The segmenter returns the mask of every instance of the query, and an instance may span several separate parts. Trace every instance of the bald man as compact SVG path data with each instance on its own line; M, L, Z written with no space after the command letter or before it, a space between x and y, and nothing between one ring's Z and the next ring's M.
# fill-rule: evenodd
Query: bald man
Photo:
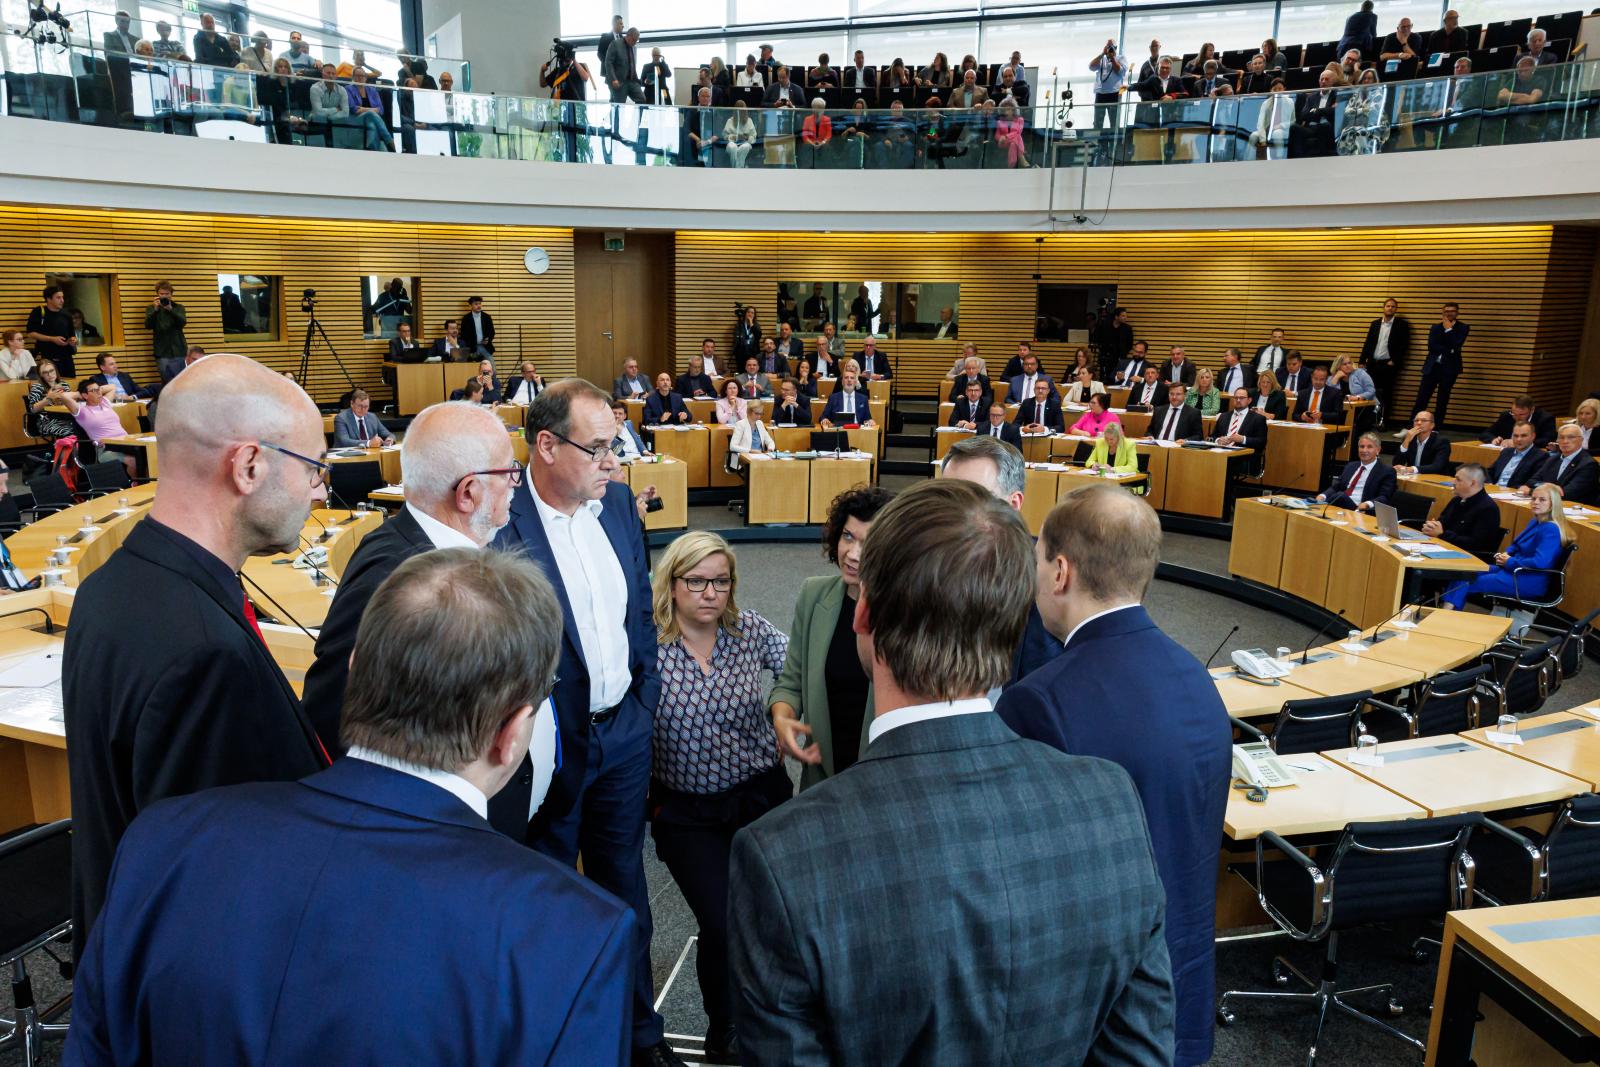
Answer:
M467 402L447 402L426 408L410 422L400 453L405 504L394 517L361 541L346 567L315 646L316 659L306 674L302 705L330 754L343 754L340 726L350 655L369 600L386 578L408 558L437 548L484 547L507 522L511 490L523 476L502 421L488 408ZM526 817L517 824L517 840L526 835Z
M249 556L295 549L311 508L326 497L323 428L315 403L293 382L246 357L219 354L195 361L163 391L157 418L162 467L154 503L107 562L84 581L77 594L64 654L63 689L74 829L72 847L74 949L80 954L100 910L118 841L137 813L164 798L242 781L294 781L327 766L327 756L265 643L237 572Z

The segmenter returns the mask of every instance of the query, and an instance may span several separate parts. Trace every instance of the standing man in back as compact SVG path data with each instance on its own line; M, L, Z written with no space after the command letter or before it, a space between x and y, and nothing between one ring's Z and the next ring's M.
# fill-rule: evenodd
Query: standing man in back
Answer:
M806 1064L1170 1064L1172 1001L1160 889L1138 800L1126 773L1104 761L1068 756L1020 739L994 715L985 693L1006 680L1034 586L1031 541L1019 514L977 485L948 477L925 482L901 494L878 514L866 539L854 623L858 656L872 679L875 707L868 749L849 771L825 780L740 831L733 842L729 903L741 1060L748 1067ZM1117 878L1106 878L1106 861L1115 860Z
M1454 302L1443 304L1440 321L1430 327L1427 344L1427 351L1413 412L1427 408L1436 388L1438 392L1438 402L1434 410L1437 423L1442 429L1447 424L1447 408L1453 386L1463 369L1462 350L1471 328L1458 319L1459 305Z
M1140 603L1155 572L1161 541L1160 522L1147 503L1115 486L1101 485L1078 490L1065 497L1046 518L1037 547L1037 605L1046 626L1066 646L1059 656L1007 690L997 707L1002 720L1020 735L1045 742L1068 753L1112 760L1130 772L1138 789L1166 896L1166 937L1176 998L1176 1064L1202 1064L1211 1057L1214 1002L1214 934L1217 842L1221 840L1231 764L1231 733L1227 712L1210 677L1195 657L1160 631ZM1132 673L1103 670L1111 659L1140 665Z
M293 551L312 507L326 498L323 432L319 410L297 384L243 356L216 355L197 361L163 391L157 418L163 468L149 516L135 525L119 550L81 584L65 646L62 682L72 801L74 950L80 954L99 913L117 844L135 815L160 799L239 782L296 780L327 766L327 756L265 643L238 573L248 556Z

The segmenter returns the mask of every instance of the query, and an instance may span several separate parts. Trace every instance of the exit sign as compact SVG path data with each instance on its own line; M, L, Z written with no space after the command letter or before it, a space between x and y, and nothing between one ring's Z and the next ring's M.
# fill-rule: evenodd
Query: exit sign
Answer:
M623 232L607 231L603 233L604 246L604 250L608 252L622 252L624 249L624 236Z

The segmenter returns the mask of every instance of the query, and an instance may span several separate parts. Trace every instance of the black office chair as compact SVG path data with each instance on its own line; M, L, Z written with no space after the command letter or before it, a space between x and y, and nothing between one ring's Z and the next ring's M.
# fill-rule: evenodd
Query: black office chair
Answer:
M1456 733L1482 726L1484 708L1497 712L1502 698L1490 664L1481 663L1470 669L1437 675L1414 684L1409 692L1406 709L1375 699L1368 701L1370 706L1398 716L1405 724L1405 736L1412 738Z
M1288 754L1321 751L1354 746L1363 730L1362 712L1373 696L1371 691L1284 702L1268 739L1275 753Z
M1533 19L1523 18L1498 22L1489 24L1485 35L1480 46L1483 50L1507 46L1518 47L1525 43L1526 37L1532 27Z
M1396 491L1391 498L1390 503L1396 509L1398 520L1402 525L1419 526L1427 520L1432 501L1429 497L1404 491Z
M369 461L332 462L329 480L330 499L340 507L353 508L360 504L367 503L369 494L385 485L386 481L381 472L381 465L377 459Z
M1555 652L1563 639L1553 638L1540 645L1525 648L1514 643L1497 646L1484 653L1481 662L1492 665L1496 684L1500 692L1500 705L1496 715L1526 716L1537 712L1559 687L1561 675Z
M1562 680L1573 678L1581 671L1585 657L1587 633L1600 615L1600 608L1596 608L1575 623L1565 627L1554 627L1546 625L1530 624L1518 640L1525 645L1542 643L1550 637L1560 638L1555 654ZM1548 636L1529 639L1529 632Z
M134 483L129 476L125 465L119 459L86 465L84 469L88 482L89 489L86 495L92 498L130 489Z
M1491 605L1502 605L1511 610L1532 610L1535 622L1540 612L1557 607L1565 597L1565 571L1576 548L1576 541L1562 546L1552 568L1516 567L1510 571L1514 592L1510 594L1483 594L1482 599ZM1541 576L1547 579L1545 593L1537 596L1530 594L1531 580Z
M39 514L63 510L75 504L71 490L59 473L48 473L32 479L27 482L33 501L30 511Z
M1296 941L1327 941L1320 981L1313 981L1282 956L1273 960L1273 981L1286 986L1291 975L1310 988L1311 992L1227 990L1219 1000L1218 1019L1224 1026L1235 1023L1231 1000L1301 1001L1317 1008L1317 1020L1306 1062L1313 1065L1330 1007L1402 1040L1421 1052L1425 1045L1380 1019L1349 1004L1346 999L1356 994L1385 993L1388 1014L1398 1016L1405 1010L1394 1000L1392 983L1348 989L1336 989L1338 936L1341 931L1369 924L1442 917L1445 912L1471 905L1474 868L1466 850L1472 831L1484 821L1481 815L1469 814L1440 818L1346 825L1324 867L1269 830L1257 837L1254 880L1259 902L1270 918ZM1269 847L1281 856L1281 862L1265 862Z
M26 957L42 949L69 975L71 965L51 951L50 944L71 934L70 819L31 828L0 841L0 927L0 968L10 971L15 1011L14 1020L0 1020L0 1052L20 1048L24 1067L32 1067L38 1060L44 1039L64 1039L68 1026L47 1021L60 1015L70 1005L70 995L41 1012L34 1003L32 983L26 967Z
M1590 793L1567 799L1557 812L1547 834L1523 826L1504 833L1510 836L1475 837L1470 849L1478 872L1476 891L1479 896L1495 904L1513 904L1549 899L1567 899L1600 895L1600 794Z

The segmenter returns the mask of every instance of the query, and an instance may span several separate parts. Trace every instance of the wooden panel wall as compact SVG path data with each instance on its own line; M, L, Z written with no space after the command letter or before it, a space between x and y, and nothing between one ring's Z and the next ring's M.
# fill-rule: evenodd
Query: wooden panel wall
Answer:
M428 342L440 334L442 320L463 314L467 295L482 295L497 328L496 360L503 376L511 373L524 352L548 375L573 374L573 319L574 279L571 230L551 228L474 226L55 209L0 205L0 327L21 327L38 300L46 271L114 274L117 278L113 330L99 323L123 369L142 382L156 379L150 335L142 326L157 280L170 280L188 313L187 339L212 351L239 351L280 370L297 369L307 320L300 310L300 293L308 287L319 291L318 318L356 383L387 396L378 372L388 342L362 339L361 286L364 275L419 277L418 310L424 319L420 335ZM223 335L215 280L218 273L281 275L280 341L236 341ZM307 388L318 402L332 402L348 387L325 346L314 341ZM551 270L536 278L523 267L524 251L536 245L550 252ZM77 359L80 377L94 372L93 359Z
M967 339L975 341L994 372L1031 333L1036 269L1045 283L1115 284L1139 337L1162 359L1171 344L1180 344L1202 365L1220 366L1222 348L1236 345L1250 355L1279 324L1309 360L1358 354L1367 326L1389 294L1398 298L1418 337L1397 393L1407 407L1416 390L1426 333L1444 300L1457 300L1473 332L1465 351L1466 371L1451 400L1450 421L1470 425L1489 421L1513 393L1528 388L1553 409L1566 411L1595 256L1594 231L1544 226L1487 226L1426 229L1077 234L1056 236L956 234L930 235L680 232L676 242L676 352L681 368L707 333L731 346L733 300L755 304L770 323L779 280L960 281L960 341L905 340L895 343L907 392L931 393ZM1059 375L1074 345L1036 344L1048 372Z

